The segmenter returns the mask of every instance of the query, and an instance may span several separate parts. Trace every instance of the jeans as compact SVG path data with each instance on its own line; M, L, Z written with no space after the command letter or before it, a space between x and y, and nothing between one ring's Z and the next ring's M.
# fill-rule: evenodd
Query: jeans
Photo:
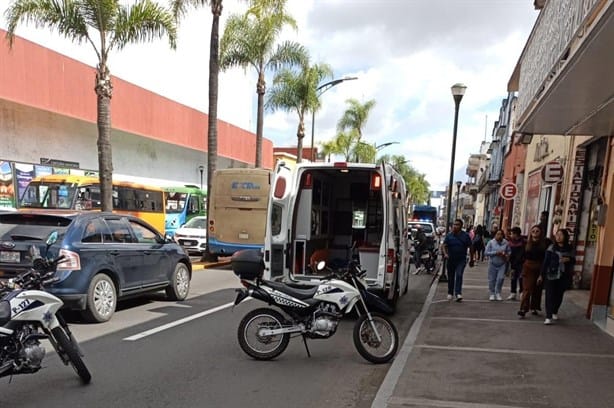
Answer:
M563 299L563 295L565 291L569 286L569 280L565 275L559 279L553 280L544 280L545 293L545 297L546 317L551 319L553 314L558 314L559 309L561 305Z
M505 272L507 268L507 264L505 263L499 266L495 266L491 261L488 267L488 275L489 289L490 295L499 294L500 296L505 276Z
M462 294L463 275L466 264L466 258L459 260L452 260L448 259L447 263L448 279L448 294L453 295L458 295Z

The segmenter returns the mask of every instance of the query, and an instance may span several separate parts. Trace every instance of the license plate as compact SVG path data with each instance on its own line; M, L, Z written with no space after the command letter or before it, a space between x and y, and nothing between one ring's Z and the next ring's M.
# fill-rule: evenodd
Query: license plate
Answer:
M245 240L249 239L249 234L247 233L239 233L239 236L238 234L239 239L243 239Z
M19 263L20 261L20 252L12 251L0 251L0 262L4 262Z
M194 241L183 241L182 245L185 246L195 246L197 243Z

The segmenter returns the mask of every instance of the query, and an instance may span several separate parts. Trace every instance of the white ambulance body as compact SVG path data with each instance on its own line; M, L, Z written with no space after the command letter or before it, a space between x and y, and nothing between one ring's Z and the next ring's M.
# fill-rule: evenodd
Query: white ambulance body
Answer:
M291 168L279 161L275 172L269 204L264 250L265 271L263 278L298 283L316 281L322 273L315 270L315 262L325 259L332 268L343 268L350 259L357 259L366 271L366 279L370 289L394 306L399 296L407 292L410 258L407 237L406 187L402 176L388 164L342 163L300 163Z

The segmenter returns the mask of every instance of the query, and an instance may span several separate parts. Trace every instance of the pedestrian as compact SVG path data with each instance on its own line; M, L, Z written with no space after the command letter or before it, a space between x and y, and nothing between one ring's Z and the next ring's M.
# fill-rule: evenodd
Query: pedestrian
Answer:
M558 320L558 312L563 299L564 292L571 286L573 271L573 267L575 260L572 247L569 242L569 233L567 229L559 229L555 235L555 242L550 245L546 252L540 275L539 280L543 281L545 289L545 298L546 318L543 324L548 325L552 324L553 320Z
M475 229L474 236L472 240L472 246L471 250L472 254L472 260L475 262L483 261L484 255L484 230L482 226L478 225Z
M542 233L544 237L549 238L548 233L548 228L549 212L547 211L542 211L540 214L539 224L541 229L542 229Z
M504 237L503 230L500 229L495 232L493 239L490 240L486 246L484 254L489 257L488 273L489 291L489 301L502 301L501 291L503 286L506 271L508 266L508 262L511 251L507 241Z
M452 231L445 236L443 244L443 256L446 261L448 276L448 292L447 299L450 300L454 298L458 302L462 301L462 291L463 275L467 260L467 252L471 245L471 241L468 234L462 230L463 223L461 219L456 219L452 226Z
M523 260L523 265L521 275L523 282L523 289L521 303L518 313L520 318L524 318L525 314L530 310L533 315L538 315L541 310L541 304L542 284L537 282L541 272L541 268L545 255L545 253L550 243L544 236L540 225L534 225L530 231L530 235L525 246Z
M511 251L509 262L510 276L510 294L506 300L516 300L519 292L522 293L522 281L521 276L524 247L526 245L526 241L521 234L521 229L518 227L513 227L510 232L510 238L508 241Z

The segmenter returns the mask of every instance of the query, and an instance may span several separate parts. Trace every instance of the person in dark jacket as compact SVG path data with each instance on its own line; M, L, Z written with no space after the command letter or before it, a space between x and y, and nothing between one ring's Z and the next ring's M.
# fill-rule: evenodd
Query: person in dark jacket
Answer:
M543 324L548 325L552 324L553 320L558 320L558 312L563 299L563 294L571 285L575 260L572 247L569 242L569 232L565 229L559 229L555 236L555 242L549 246L546 252L538 281L543 281L545 289L545 296L546 318Z
M548 239L544 237L542 229L539 225L534 225L530 231L530 235L525 246L523 260L523 264L521 276L523 280L523 290L520 308L518 312L519 317L523 318L530 308L533 315L538 315L541 308L542 285L538 280L541 272L541 268L545 255L545 253L551 243Z
M448 301L454 298L458 302L463 300L462 294L463 274L467 262L468 250L471 246L471 240L468 234L462 230L463 223L461 219L456 219L453 224L452 231L446 235L442 246L444 259L446 259L446 263L448 274Z
M526 240L521 234L521 229L518 227L513 227L510 232L510 238L507 242L511 249L511 253L509 262L510 270L510 276L511 290L507 300L517 300L518 291L522 294L522 283L521 274L523 261L524 247L526 244Z

